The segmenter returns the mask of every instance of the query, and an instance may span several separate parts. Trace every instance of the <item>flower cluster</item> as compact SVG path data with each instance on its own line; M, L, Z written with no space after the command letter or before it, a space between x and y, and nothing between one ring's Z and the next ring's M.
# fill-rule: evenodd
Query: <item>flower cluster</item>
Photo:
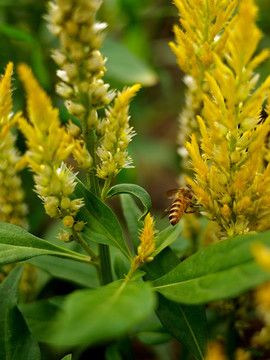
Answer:
M24 192L21 186L21 179L15 166L20 158L15 146L16 137L12 134L11 130L20 115L21 114L13 115L12 112L11 81L13 70L13 63L8 63L5 74L2 78L0 84L0 220L7 222L26 228L28 227L28 223L26 217L28 211L25 203L24 202Z
M141 86L137 85L119 92L113 106L105 108L105 119L99 119L98 110L109 105L115 96L115 92L109 90L109 85L104 83L103 77L106 70L105 65L106 61L99 50L103 40L102 30L107 26L103 23L99 23L95 19L96 13L100 7L102 1L98 0L87 1L83 0L55 0L50 3L48 18L50 31L60 39L60 50L53 51L53 58L60 68L57 73L61 80L58 84L56 90L59 95L66 99L65 103L69 113L81 121L82 133L78 127L71 123L70 130L78 134L74 143L73 153L78 162L79 166L86 170L89 188L92 192L100 196L98 177L105 180L101 198L105 199L112 180L122 168L129 167L131 160L126 150L129 143L134 133L129 124L129 102Z
M26 139L28 148L26 153L23 158L23 163L28 163L35 174L34 178L36 185L36 191L43 201L46 212L50 217L62 219L65 226L72 229L76 225L80 232L83 227L83 223L75 221L76 214L83 205L82 199L70 199L76 185L75 179L75 175L65 166L64 162L70 155L74 147L74 143L72 135L66 128L62 126L58 117L58 110L53 108L50 100L46 94L40 87L29 68L25 65L21 65L18 69L19 75L25 87L27 95L27 109L29 121L21 117L19 120L19 126Z
M264 159L266 138L270 128L270 116L262 120L261 113L270 88L270 76L266 79L258 89L254 90L259 77L253 70L268 56L268 51L263 51L254 57L261 34L255 23L257 10L252 0L240 2L238 13L231 26L225 46L226 62L217 54L213 54L214 70L205 72L209 94L203 94L204 109L201 117L197 117L201 134L200 147L194 133L186 146L192 161L192 166L195 173L195 179L188 179L200 204L204 207L207 217L217 222L221 229L221 236L226 237L269 228L269 221L270 209L269 205L270 195L270 166L265 166ZM268 103L265 110L269 114L270 108Z
M91 124L93 116L89 110L89 104L96 109L110 103L114 96L113 92L108 91L109 85L104 83L102 78L106 70L105 65L105 60L99 50L103 40L102 30L106 29L106 24L95 21L95 16L101 4L101 0L93 0L89 1L81 0L76 1L72 0L56 0L49 3L49 13L47 17L50 31L60 39L60 50L53 51L53 57L56 62L61 68L57 73L61 80L56 89L59 95L67 99L66 105L70 113L82 120L87 115Z
M135 134L132 127L129 124L129 113L128 115L130 101L135 94L139 89L141 85L137 84L118 93L113 106L105 110L106 117L100 122L98 131L101 141L100 145L97 149L97 154L100 160L100 164L97 169L97 176L103 179L111 179L116 176L121 169L129 167L132 161L126 150L128 145Z
M233 14L237 4L237 0L229 1L173 0L180 13L180 26L175 25L174 30L176 43L171 42L170 45L177 58L177 62L180 68L186 75L184 81L187 87L186 96L186 104L180 115L179 122L179 131L178 135L179 145L179 153L182 158L184 168L187 164L187 153L184 145L191 133L198 134L198 125L196 121L196 115L200 114L203 106L203 94L208 91L205 81L205 71L211 71L214 66L214 53L224 58L224 46L228 38L229 30L232 25Z

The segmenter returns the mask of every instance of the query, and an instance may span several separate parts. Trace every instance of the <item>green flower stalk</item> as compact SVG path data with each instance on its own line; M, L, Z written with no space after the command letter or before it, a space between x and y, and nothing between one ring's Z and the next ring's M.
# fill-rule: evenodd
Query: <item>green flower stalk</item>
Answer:
M12 110L12 102L11 79L13 71L13 63L8 63L5 74L2 78L0 84L0 164L0 220L2 221L11 223L27 229L28 227L28 222L26 216L28 212L27 206L24 201L24 192L21 186L21 180L16 165L20 159L18 152L15 146L16 137L12 133L11 131L20 114L13 115Z
M210 94L203 94L204 107L202 117L198 116L197 118L201 134L200 147L194 133L186 146L192 161L192 167L195 173L195 179L188 179L188 183L192 186L199 203L203 206L206 216L219 224L222 237L244 234L253 231L260 231L269 228L270 204L270 166L265 166L264 158L266 137L270 129L269 102L266 106L267 118L262 121L261 114L267 96L269 101L270 78L269 76L258 89L254 90L259 77L253 70L268 56L268 51L263 51L254 57L261 34L255 23L257 13L257 9L252 0L240 2L238 13L229 32L224 51L226 55L226 61L222 60L218 55L214 53L214 71L205 73Z

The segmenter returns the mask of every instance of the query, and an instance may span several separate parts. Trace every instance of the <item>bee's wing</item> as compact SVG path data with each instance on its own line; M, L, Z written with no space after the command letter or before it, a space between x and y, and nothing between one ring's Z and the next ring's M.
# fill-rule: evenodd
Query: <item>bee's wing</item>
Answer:
M172 206L171 204L169 207L163 210L161 215L161 219L168 215L168 213L169 213Z
M178 189L171 189L169 190L165 193L165 196L170 199L173 198L174 198L180 193L178 192L182 190Z

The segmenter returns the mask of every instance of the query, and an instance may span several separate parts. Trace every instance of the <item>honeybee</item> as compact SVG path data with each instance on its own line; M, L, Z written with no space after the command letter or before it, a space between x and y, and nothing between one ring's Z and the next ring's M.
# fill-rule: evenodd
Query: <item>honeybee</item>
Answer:
M168 190L165 194L166 197L170 199L172 198L174 199L172 204L164 211L168 213L169 213L169 220L171 224L171 225L175 226L181 219L184 213L200 213L199 211L194 209L189 211L186 210L190 207L196 206L197 205L193 204L194 194L192 189L190 185L185 186L187 187L183 187L178 189L174 189Z

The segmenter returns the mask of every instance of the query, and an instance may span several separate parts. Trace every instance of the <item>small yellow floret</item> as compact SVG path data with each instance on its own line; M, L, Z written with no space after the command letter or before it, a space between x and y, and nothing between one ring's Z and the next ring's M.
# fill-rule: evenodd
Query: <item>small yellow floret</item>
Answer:
M134 260L138 265L138 267L142 265L143 263L148 262L153 260L153 257L149 256L154 252L155 248L155 235L156 231L154 230L155 222L153 218L154 217L151 217L150 213L148 213L145 218L144 225L140 235L140 240L141 244L138 248L138 254L135 258Z

